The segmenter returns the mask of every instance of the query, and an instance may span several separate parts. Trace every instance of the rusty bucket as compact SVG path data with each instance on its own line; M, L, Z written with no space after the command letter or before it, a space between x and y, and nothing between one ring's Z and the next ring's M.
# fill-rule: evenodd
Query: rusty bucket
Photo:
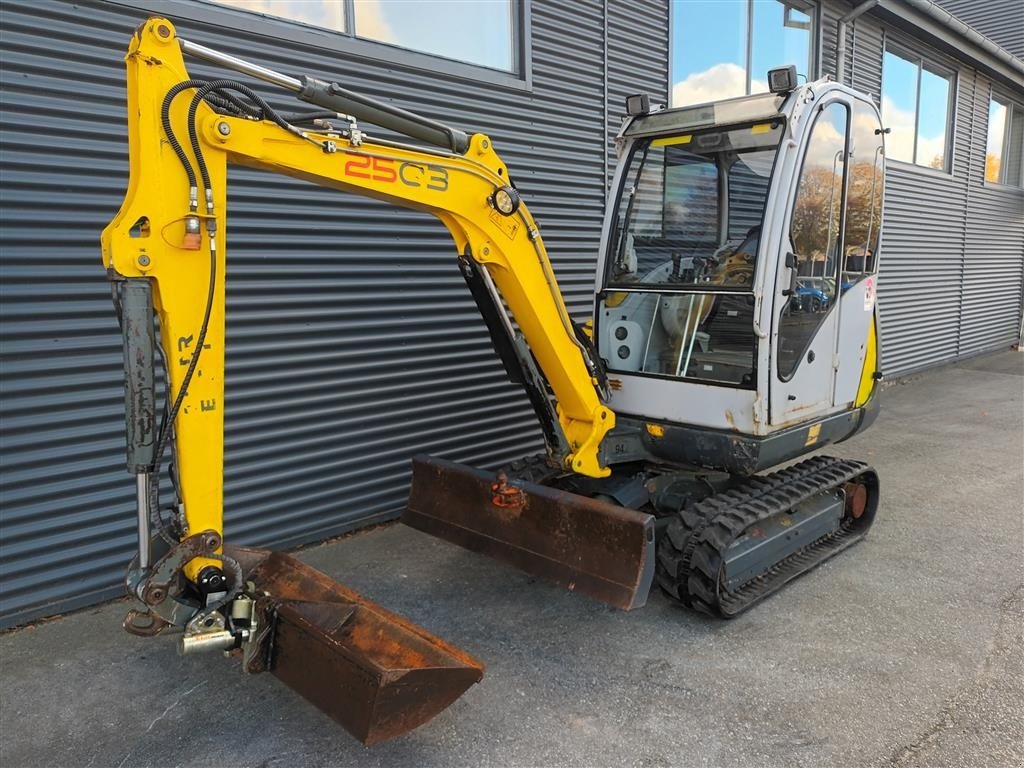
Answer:
M375 744L416 728L446 708L483 676L483 665L468 654L401 617L390 612L293 557L277 552L234 548L229 553L242 563L247 579L255 584L260 622L264 629L261 648L246 662L250 673L267 670L333 718L364 744Z
M409 501L401 519L407 525L477 552L486 554L531 574L581 592L610 605L627 610L645 605L653 578L655 559L654 517L618 505L537 484L517 480L509 482L481 470L419 454L413 460L413 477Z

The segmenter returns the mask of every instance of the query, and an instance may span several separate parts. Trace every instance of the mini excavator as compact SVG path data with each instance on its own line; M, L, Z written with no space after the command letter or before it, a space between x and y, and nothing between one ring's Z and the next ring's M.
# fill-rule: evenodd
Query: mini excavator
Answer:
M180 38L169 20L153 17L136 30L127 55L130 180L124 204L102 234L102 254L124 338L128 469L136 476L139 552L128 568L127 590L138 603L124 623L137 636L176 630L181 652L219 651L238 657L247 672L269 671L368 744L414 729L447 707L484 674L481 662L286 554L226 545L222 535L227 167L237 163L434 214L455 240L455 257L509 377L524 388L542 428L546 451L493 473L417 455L404 523L622 609L641 607L655 581L674 602L711 616L732 617L865 536L879 506L878 474L863 462L807 454L864 430L876 417L879 364L876 294L884 176L884 131L871 98L827 79L799 85L792 66L769 71L769 93L671 109L652 106L647 95L629 97L597 260L593 317L581 326L566 311L539 229L490 141L313 77L292 77ZM191 79L184 65L186 54L283 88L315 109L284 115L242 81ZM160 484L173 489L173 503L160 505ZM403 139L370 136L367 122Z

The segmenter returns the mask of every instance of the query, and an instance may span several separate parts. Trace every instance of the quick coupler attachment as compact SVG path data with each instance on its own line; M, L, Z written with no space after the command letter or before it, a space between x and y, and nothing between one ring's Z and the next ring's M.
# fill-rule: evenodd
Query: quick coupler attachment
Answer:
M627 611L645 604L656 569L654 517L615 504L532 483L506 480L488 472L423 455L413 458L413 477L409 501L401 519L407 525L468 549L485 554L527 572Z

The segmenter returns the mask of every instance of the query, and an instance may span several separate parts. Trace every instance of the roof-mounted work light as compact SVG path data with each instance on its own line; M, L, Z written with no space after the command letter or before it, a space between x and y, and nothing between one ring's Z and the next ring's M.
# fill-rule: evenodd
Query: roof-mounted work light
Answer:
M795 64L783 67L775 68L768 70L768 83L770 92L777 94L789 93L797 87L797 74Z
M625 98L627 115L636 116L646 114L650 111L650 96L646 93L637 94L628 96Z

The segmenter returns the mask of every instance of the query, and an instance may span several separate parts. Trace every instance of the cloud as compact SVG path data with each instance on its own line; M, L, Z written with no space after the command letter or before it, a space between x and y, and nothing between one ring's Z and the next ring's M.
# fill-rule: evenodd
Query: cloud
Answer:
M230 6L249 11L301 22L318 27L340 31L345 31L344 0L337 0L321 2L308 2L304 0L215 0L218 4Z
M675 107L710 102L745 95L746 87L746 71L735 63L720 63L700 72L693 73L672 86L671 105ZM752 79L751 88L753 93L768 92L767 82Z
M301 22L326 29L346 32L345 0L320 0L316 3L309 0L215 0L220 4L250 11ZM386 19L379 0L354 0L355 28L359 37L392 44L400 43L399 39Z
M355 0L356 32L358 36L390 44L399 44L399 39L387 21L379 0Z

